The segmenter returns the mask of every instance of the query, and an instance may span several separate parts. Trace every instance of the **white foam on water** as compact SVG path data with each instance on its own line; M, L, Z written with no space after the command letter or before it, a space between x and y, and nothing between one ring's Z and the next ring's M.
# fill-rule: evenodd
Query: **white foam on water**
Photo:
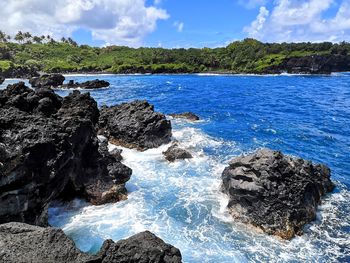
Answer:
M164 159L163 153L171 144L141 152L132 149L122 148L123 163L133 169L133 174L127 185L129 193L127 201L99 206L90 206L76 201L74 204L57 206L50 209L50 223L63 229L77 244L83 251L97 251L104 239L111 238L115 240L125 238L144 230L149 230L181 250L184 262L322 262L340 260L350 253L350 233L343 228L350 228L350 194L344 187L339 193L328 195L320 209L318 221L307 226L305 235L295 238L291 241L282 241L254 230L233 220L226 208L229 198L220 192L220 176L228 158L224 156L217 157L221 147L237 148L237 145L210 137L197 128L185 126L183 121L174 121L173 138L179 141L180 145L191 152L194 158L170 163ZM117 146L109 145L110 150Z

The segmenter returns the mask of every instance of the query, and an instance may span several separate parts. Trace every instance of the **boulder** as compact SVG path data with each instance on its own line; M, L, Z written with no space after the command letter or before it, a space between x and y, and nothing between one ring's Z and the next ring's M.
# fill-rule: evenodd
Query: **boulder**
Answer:
M261 149L254 153L246 156L241 156L232 160L222 173L222 189L229 197L228 209L233 217L243 222L258 228L269 234L275 235L285 239L290 239L296 235L301 235L303 232L303 226L311 221L315 220L317 207L321 201L321 197L333 190L334 186L330 179L330 169L326 166L322 164L314 164L309 161L290 157L285 155L280 152L267 149Z
M191 153L184 149L179 147L178 143L174 142L165 152L163 152L164 157L165 155L165 159L171 162L173 162L176 160L185 159L189 159L194 157L191 154Z
M19 223L12 223L14 222L0 225L0 262L29 262L44 263L48 262L53 263L67 262L74 263L116 263L125 263L129 262L136 263L145 263L149 262L160 263L181 263L181 254L178 249L168 244L153 234L147 231L140 233L129 238L115 243L111 240L106 240L103 245L98 254L92 255L82 252L76 248L73 241L65 235L62 230L50 227L46 228Z
M115 243L111 240L106 240L103 245L101 249L99 254L102 259L102 263L116 262L125 263L131 262L140 263L146 263L150 262L159 263L177 263L182 262L182 258L179 249L171 245L167 244L162 240L150 232L146 231L135 235L127 239L119 241Z
M53 87L57 87L63 85L65 78L63 75L59 74L45 74L38 77L34 77L29 79L29 83L30 83L32 87L37 88L42 87L46 87L50 88Z
M99 129L99 134L105 136L114 144L130 148L136 148L139 150L144 150L158 147L163 144L169 143L172 135L171 130L171 123L167 120L163 114L154 111L154 107L146 101L135 101L130 103L125 103L115 106L110 107L104 106L100 109Z
M96 89L105 88L110 86L110 83L106 81L95 79L97 80L88 81L80 83L79 82L75 82L72 80L69 81L68 84L61 85L60 88L65 89L73 89L77 88L84 89Z
M5 80L5 78L1 76L0 77L0 86Z
M89 93L82 94L76 91L64 98L57 95L50 89L44 88L30 89L23 82L8 86L5 90L0 90L0 208L0 223L14 221L40 225L47 225L47 211L50 201L57 199L71 199L77 197L82 197L94 204L100 204L122 200L126 198L125 182L130 178L131 169L124 165L101 146L98 141L95 127L98 121L99 115L96 101L91 98Z
M168 115L174 118L179 118L186 119L190 121L198 121L200 119L199 116L198 116L191 112L186 112L182 113L178 113L170 114Z

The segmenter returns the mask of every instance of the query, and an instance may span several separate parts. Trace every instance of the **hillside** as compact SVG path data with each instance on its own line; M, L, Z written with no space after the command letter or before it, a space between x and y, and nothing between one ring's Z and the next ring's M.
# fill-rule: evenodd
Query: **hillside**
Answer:
M143 48L133 48L122 46L112 46L100 48L83 45L79 46L73 41L48 41L43 43L30 41L18 43L4 41L0 42L0 74L6 77L19 77L34 74L38 71L53 72L99 72L122 73L182 73L205 72L252 73L262 74L287 72L294 73L328 73L332 71L345 71L350 70L350 43L333 44L329 42L319 43L263 43L253 39L244 39L246 40L233 42L226 47L218 48L185 49Z

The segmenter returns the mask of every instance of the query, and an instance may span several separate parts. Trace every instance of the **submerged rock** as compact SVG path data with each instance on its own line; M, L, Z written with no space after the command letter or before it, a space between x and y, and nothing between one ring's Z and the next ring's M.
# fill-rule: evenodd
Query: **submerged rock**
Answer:
M171 162L173 162L176 160L185 159L189 159L194 157L191 154L191 153L184 149L179 147L178 143L174 142L165 152L163 152L164 157L165 155L165 159Z
M129 103L125 103L111 107L103 106L100 111L99 128L100 129L99 133L105 136L114 144L130 148L136 148L140 150L146 150L146 149L158 147L163 144L169 143L172 135L171 130L171 123L167 120L163 114L154 111L154 107L146 101L136 101Z
M60 88L66 89L64 88L72 89L76 88L85 89L96 89L105 88L110 86L110 83L106 81L95 79L97 80L88 81L80 83L79 82L75 82L72 80L69 81L68 84L61 85Z
M229 195L229 202L228 207L231 215L241 221L252 225L261 229L266 233L278 236L285 239L290 239L296 235L301 235L303 232L303 226L313 220L315 220L317 207L320 202L322 196L333 190L334 186L330 179L330 170L327 166L320 164L313 164L309 161L294 158L284 155L280 152L267 149L262 149L252 154L235 158L230 162L229 166L225 168L222 174L223 186L223 192Z
M47 88L53 87L57 87L63 84L65 78L63 75L59 74L45 74L38 77L36 77L30 78L29 82L31 85L31 86L36 88L43 87L49 87Z
M181 118L186 119L190 121L198 121L200 119L199 116L198 116L191 112L183 112L185 113L170 114L168 115L174 118Z
M5 78L1 76L0 77L0 86L5 80Z
M99 115L97 104L88 93L82 94L76 90L64 99L57 95L50 89L44 88L30 89L23 82L8 86L5 90L0 90L0 208L0 223L16 221L40 225L47 225L47 209L50 202L56 198L71 199L78 196L83 197L95 205L125 199L126 194L125 183L130 177L132 170L124 165L107 151L100 149L95 128L98 121Z
M142 263L150 262L159 263L181 263L181 254L178 249L168 244L153 234L147 231L140 233L129 238L115 243L111 240L106 240L97 255L92 255L82 252L76 248L73 241L65 235L63 231L59 229L49 227L45 228L19 223L9 223L0 225L0 262L29 262L44 263L48 262L55 263L67 262L74 263L114 263L116 262L121 263L125 262Z

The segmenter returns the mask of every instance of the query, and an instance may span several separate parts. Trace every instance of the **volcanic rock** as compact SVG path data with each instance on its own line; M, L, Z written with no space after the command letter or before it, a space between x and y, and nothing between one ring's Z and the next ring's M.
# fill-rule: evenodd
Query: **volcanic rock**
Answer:
M330 180L330 169L326 166L322 164L314 164L309 161L290 157L285 155L280 152L267 149L262 149L252 154L235 158L230 162L229 166L225 168L222 174L222 179L223 183L222 188L224 193L228 194L229 198L228 208L232 216L241 221L262 229L266 233L278 236L285 239L290 239L296 235L301 235L303 232L303 226L311 221L315 220L317 207L320 203L322 196L333 190L334 185Z
M158 147L163 144L169 143L172 135L171 130L171 123L167 120L163 114L154 111L154 107L146 101L136 101L129 103L125 103L115 106L110 107L104 106L100 109L99 130L100 128L99 134L103 135L109 139L114 144L130 148L136 148L140 150L146 150L146 149Z
M178 113L170 114L168 115L174 118L181 118L186 119L190 121L198 121L200 119L199 116L198 116L191 112L186 112L182 113Z
M191 153L184 149L179 147L178 143L173 143L163 154L165 157L165 159L171 162L173 162L176 160L185 159L189 159L194 157L191 154Z
M126 195L125 182L130 178L131 170L106 151L100 149L95 128L99 115L97 104L88 93L82 94L76 90L64 99L57 95L50 89L46 88L30 89L23 82L8 86L5 90L0 90L0 213L0 223L14 221L40 225L47 225L47 211L50 201L58 198L71 199L78 196L86 199L94 204L99 204L118 201L124 199Z
M77 88L84 89L96 89L105 88L110 86L110 83L106 81L95 79L97 80L88 81L80 83L79 82L75 82L72 80L69 81L68 84L61 85L60 88L66 89L64 88L73 89Z
M61 86L63 83L65 79L65 78L63 75L59 74L45 74L38 77L34 77L29 80L29 82L31 85L31 86L36 88L43 87L48 87L48 88Z
M5 80L5 78L1 76L0 77L0 86Z
M125 263L129 262L136 263L145 263L149 262L160 263L181 263L181 254L178 249L166 243L148 231L143 232L124 240L121 240L115 243L111 240L106 240L97 255L92 255L82 252L76 248L73 241L65 235L62 230L50 227L45 228L19 223L12 222L0 225L0 262L26 262L47 263L45 262L56 263L66 262L75 263Z

